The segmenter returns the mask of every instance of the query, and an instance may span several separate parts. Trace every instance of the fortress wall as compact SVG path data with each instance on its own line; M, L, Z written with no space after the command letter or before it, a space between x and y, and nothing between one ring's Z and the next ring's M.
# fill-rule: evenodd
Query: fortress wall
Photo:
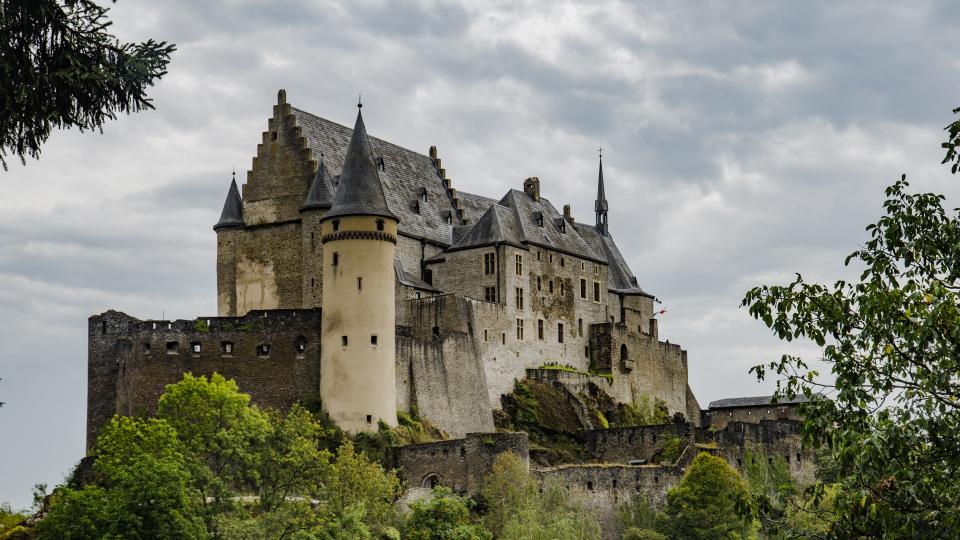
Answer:
M262 227L246 228L238 244L235 275L236 279L237 311L234 316L242 316L251 310L286 309L299 309L304 303L303 286L301 223L297 221Z
M625 403L631 403L645 397L651 400L658 398L665 401L671 415L678 412L688 415L687 361L686 352L678 345L658 341L656 323L650 323L650 333L645 334L639 333L620 323L606 323L591 325L591 352L595 368L602 372L614 373L613 383L604 389L614 398ZM626 347L626 362L621 355L621 345Z
M697 439L716 442L718 454L737 469L743 469L746 452L751 449L759 449L770 459L777 455L785 459L794 478L803 484L815 481L815 455L813 451L804 447L800 433L801 422L790 420L763 420L758 423L735 422L728 423L723 429L717 431L706 428L697 430Z
M663 506L667 490L680 482L683 472L677 468L666 466L590 465L570 465L532 471L541 482L555 482L568 490L572 499L580 503L598 519L605 539L619 539L617 512L619 506L630 501L634 496L644 494L654 506Z
M305 309L320 308L322 304L323 292L323 245L321 239L321 227L320 220L325 211L319 210L310 210L301 213L301 244L299 252L301 258L300 269L302 300L298 307Z
M399 468L399 474L406 487L431 487L434 481L459 493L476 494L482 485L483 478L491 471L495 460L502 453L511 452L517 455L528 465L528 438L526 433L468 433L464 438L392 448L392 465Z
M126 415L153 414L165 386L180 381L185 372L209 376L215 372L236 380L241 391L249 393L255 403L284 410L297 401L316 399L319 393L320 312L316 310L282 310L265 312L252 312L245 317L168 321L142 321L118 312L108 312L90 319L89 363L91 372L88 395L88 445L92 444L103 425L114 413ZM257 346L270 344L269 356L258 356ZM223 342L232 342L232 354L224 353ZM108 334L96 334L107 321ZM192 343L200 343L200 353L193 353ZM296 345L302 336L303 352L296 351Z
M477 348L472 301L450 295L404 301L398 316L397 345L398 409L407 410L415 404L421 416L428 419L452 436L462 436L468 432L494 431L493 418L487 395L487 384Z
M671 437L678 437L683 440L682 445L694 440L694 428L689 424L682 424L669 424L615 428L588 431L584 433L586 450L590 459L606 462L626 463L635 459L645 459L649 461L660 451Z
M702 412L704 426L712 426L716 429L723 429L728 423L735 422L757 423L763 420L793 420L798 421L802 420L796 404L771 404L760 406L731 407L727 408L706 410Z

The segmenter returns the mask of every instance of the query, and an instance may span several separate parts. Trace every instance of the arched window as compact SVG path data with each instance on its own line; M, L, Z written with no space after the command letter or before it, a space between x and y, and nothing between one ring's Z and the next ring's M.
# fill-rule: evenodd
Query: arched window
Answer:
M421 487L433 489L441 484L441 478L435 473L431 473L424 477L421 483Z

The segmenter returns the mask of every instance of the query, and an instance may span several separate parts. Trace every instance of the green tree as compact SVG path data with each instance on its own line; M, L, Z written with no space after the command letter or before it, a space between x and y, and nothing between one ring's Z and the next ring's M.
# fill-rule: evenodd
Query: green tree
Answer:
M668 540L665 535L652 529L644 529L633 527L626 529L621 537L622 540Z
M624 537L628 536L626 531L633 530L650 530L656 528L658 521L658 514L645 495L640 494L623 503L617 508L617 518L620 529L624 531Z
M176 433L164 420L115 417L106 427L97 442L94 468L98 483L77 490L66 487L57 488L50 498L48 515L36 526L39 538L204 538L206 532L198 515L197 498L190 495L189 474Z
M166 420L175 430L183 446L195 486L200 492L209 517L220 511L224 505L229 505L228 498L233 491L252 490L259 480L261 458L260 449L264 448L270 429L268 416L251 404L249 395L240 392L235 382L215 373L208 380L205 376L195 377L187 372L182 381L167 386L159 401L158 416Z
M9 152L25 161L26 156L39 157L41 146L48 138L53 128L77 127L82 130L100 129L106 120L115 118L117 112L131 113L154 107L145 91L164 75L174 46L163 42L122 43L107 31L111 23L107 18L108 9L88 0L0 0L0 164L6 169L5 155Z
M696 540L754 538L756 529L752 518L738 514L738 508L749 507L750 499L747 485L737 472L723 459L701 452L692 462L680 483L668 491L662 529L671 539Z
M467 500L454 494L448 488L436 487L428 498L413 503L404 530L404 538L408 540L488 540L492 538L492 534L481 526L472 522L470 514L470 507Z
M484 481L480 492L486 507L485 523L497 539L508 540L599 540L601 536L599 524L594 516L577 503L571 500L567 490L555 482L546 482L540 487L529 474L523 462L517 455L508 452L497 457L491 472Z
M910 194L905 177L886 189L885 215L868 227L869 241L845 259L848 266L853 261L863 270L857 280L826 285L805 282L800 275L787 286L758 286L747 293L743 302L751 314L784 340L808 339L822 347L822 361L829 366L832 380L824 380L800 358L791 356L752 369L761 380L771 373L777 377L777 397L805 395L813 400L801 407L805 444L828 449L841 477L836 507L843 509L832 532L834 536L960 538L960 465L960 307L960 211L946 211L942 194Z

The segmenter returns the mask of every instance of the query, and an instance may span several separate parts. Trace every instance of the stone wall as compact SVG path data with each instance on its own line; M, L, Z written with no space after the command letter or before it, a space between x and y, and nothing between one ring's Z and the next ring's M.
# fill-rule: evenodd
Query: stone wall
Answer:
M632 460L645 460L649 461L664 448L665 443L672 438L680 438L683 446L694 440L694 427L687 423L624 427L589 431L585 433L585 448L590 460L602 462L627 463Z
M771 404L759 406L732 407L711 409L702 411L701 415L705 426L712 426L717 429L723 429L728 423L735 422L758 423L764 420L790 420L799 421L803 419L798 411L798 404Z
M317 399L319 392L320 311L316 310L274 310L270 311L254 311L243 317L216 317L171 321L142 321L119 312L111 311L89 318L89 357L87 445L89 449L104 424L115 414L132 415L153 414L165 386L180 381L185 373L210 376L215 372L236 380L241 391L249 393L256 404L283 410L299 400Z
M411 488L441 485L460 493L473 495L479 491L484 477L491 471L495 460L501 453L512 452L519 457L529 466L527 433L471 433L460 439L395 447L392 454L392 465L399 469L400 476L405 486Z

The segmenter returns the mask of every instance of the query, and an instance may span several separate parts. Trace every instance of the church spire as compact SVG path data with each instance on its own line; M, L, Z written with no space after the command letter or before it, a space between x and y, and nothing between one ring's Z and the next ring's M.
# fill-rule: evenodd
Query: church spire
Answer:
M344 161L343 167L331 210L324 216L324 220L335 216L356 215L381 216L400 221L388 208L382 186L372 152L360 109L362 105L358 103L358 112L355 125Z
M216 230L223 228L239 227L244 225L242 200L237 185L234 171L233 177L222 211L220 219L213 229Z
M595 202L596 222L596 229L604 236L608 235L608 203L605 197L602 164L602 148L600 151L600 157L598 181L598 187L597 198Z

